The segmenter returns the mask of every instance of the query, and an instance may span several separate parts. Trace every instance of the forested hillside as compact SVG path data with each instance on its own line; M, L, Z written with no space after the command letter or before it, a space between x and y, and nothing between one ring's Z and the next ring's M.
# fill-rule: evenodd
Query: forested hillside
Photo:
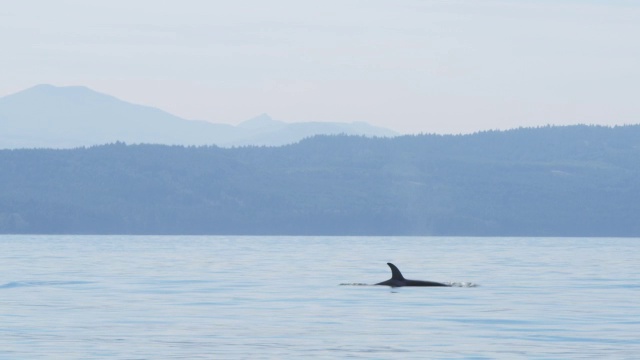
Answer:
M69 150L0 150L0 233L180 234L455 235L588 236L640 236L640 126L607 127L571 126L484 132L458 136L422 135L375 139L349 136L317 136L289 146L233 148L114 144Z

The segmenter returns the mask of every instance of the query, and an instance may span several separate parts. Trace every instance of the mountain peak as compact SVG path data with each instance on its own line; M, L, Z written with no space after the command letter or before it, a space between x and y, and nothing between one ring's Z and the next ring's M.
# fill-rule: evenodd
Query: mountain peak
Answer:
M28 90L26 91L33 90L44 90L44 91L56 88L58 87L51 84L39 84L25 90Z
M85 86L57 86L50 84L39 84L34 86L23 91L34 92L58 92L62 91L69 92L96 92Z
M270 127L279 126L285 125L283 124L285 123L272 119L268 114L264 113L241 123L237 126L245 129L258 130Z
M49 84L39 84L13 94L3 97L4 101L9 101L8 99L15 101L39 102L46 101L72 101L92 99L115 99L114 97L106 94L100 93L84 86L57 86Z

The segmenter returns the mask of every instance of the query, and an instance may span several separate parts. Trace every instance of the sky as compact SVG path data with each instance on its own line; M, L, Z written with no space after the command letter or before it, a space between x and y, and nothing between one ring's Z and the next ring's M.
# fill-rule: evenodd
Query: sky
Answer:
M640 123L640 0L330 0L316 1L294 0L180 0L6 0L0 7L0 97L40 84L83 85L133 103L153 106L188 119L235 124L264 113L286 122L313 121L366 122L405 133L461 133L532 126L582 124L622 125Z

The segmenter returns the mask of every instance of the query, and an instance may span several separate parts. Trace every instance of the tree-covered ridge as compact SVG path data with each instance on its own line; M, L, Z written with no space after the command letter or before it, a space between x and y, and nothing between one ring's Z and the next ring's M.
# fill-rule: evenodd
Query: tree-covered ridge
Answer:
M69 150L0 150L0 233L244 234L429 235L640 236L640 126L605 127L591 126L570 126L491 131L467 135L420 135L391 138L371 138L347 136L317 136L292 145L277 147L245 147L233 148L114 144Z

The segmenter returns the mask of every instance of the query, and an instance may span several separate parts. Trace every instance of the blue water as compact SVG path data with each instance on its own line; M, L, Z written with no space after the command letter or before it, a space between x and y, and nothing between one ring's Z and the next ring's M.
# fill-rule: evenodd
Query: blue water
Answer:
M0 236L0 359L214 359L235 358L268 359L296 358L431 359L504 359L525 358L548 359L637 359L640 355L640 239L342 237L32 236ZM395 288L356 285L389 279L388 261L395 263L407 278L454 283L454 288Z

